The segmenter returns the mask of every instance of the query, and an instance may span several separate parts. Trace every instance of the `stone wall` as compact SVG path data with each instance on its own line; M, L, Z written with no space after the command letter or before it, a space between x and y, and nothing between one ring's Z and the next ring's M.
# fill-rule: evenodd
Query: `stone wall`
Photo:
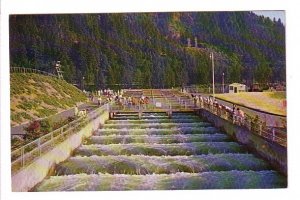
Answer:
M263 159L269 162L275 169L279 171L285 175L287 175L287 148L280 145L274 142L252 133L246 128L235 125L230 122L223 119L203 109L197 110L197 114L207 121L212 123L216 127L225 132L238 142L247 146L249 150L256 154L260 155Z
M99 125L104 123L109 117L108 111L104 111L103 113L84 127L78 132L73 134L67 139L63 142L59 144L53 149L43 155L34 162L29 165L12 176L12 192L21 192L28 191L33 188L33 187L44 179L54 167L57 164L65 160L70 156L74 149L80 146L84 138L91 136L94 130L98 129Z

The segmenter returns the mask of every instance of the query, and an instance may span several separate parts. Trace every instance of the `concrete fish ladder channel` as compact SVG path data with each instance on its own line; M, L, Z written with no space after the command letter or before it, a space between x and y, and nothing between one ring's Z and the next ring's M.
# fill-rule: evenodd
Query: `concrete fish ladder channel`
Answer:
M73 156L57 165L53 174L35 187L33 191L90 191L113 190L146 190L199 189L253 188L284 188L287 184L285 176L276 171L264 160L250 153L245 146L235 142L227 135L195 115L188 113L173 113L172 119L168 119L166 115L155 113L143 115L140 120L134 115L123 114L115 115L115 118L108 121L90 137L85 140L82 145L73 152Z

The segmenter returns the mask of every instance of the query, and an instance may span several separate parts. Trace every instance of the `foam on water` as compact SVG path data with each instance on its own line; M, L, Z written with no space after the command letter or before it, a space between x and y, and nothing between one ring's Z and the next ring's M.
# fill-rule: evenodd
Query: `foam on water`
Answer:
M285 177L272 170L256 171L240 171L234 170L232 171L193 173L156 174L140 175L132 175L116 174L112 175L108 174L92 174L94 175L81 174L65 176L53 176L41 183L36 189L36 191L84 191L117 190L173 190L175 189L180 190L187 189L185 190L198 189L221 189L219 188L228 189L273 188L282 188L286 187L286 182ZM124 183L117 186L116 182Z
M64 174L71 175L69 174L85 173L90 174L99 173L120 174L118 173L131 174L169 174L177 172L184 172L195 173L211 171L249 170L254 170L258 171L262 170L266 170L271 167L262 160L257 158L250 154L217 154L215 155L180 156L148 156L142 155L120 156L96 156L86 157L76 156L58 165L56 169L56 175Z
M207 154L211 153L215 154L220 153L233 153L246 152L245 148L237 143L233 142L190 142L192 143L164 144L152 144L142 143L120 144L98 145L97 144L89 145L83 145L74 151L74 155L84 155L88 156L95 155L138 155L142 154L147 155L188 155Z
M55 176L51 176L36 187L34 191L90 191L113 190L146 190L201 189L252 188L277 188L286 187L287 183L286 177L272 170L267 162L249 153L245 147L233 141L227 135L195 115L186 113L173 113L171 120L165 113L144 113L140 120L137 114L130 114L120 113L94 133L92 137L85 140L83 144L73 152L73 156L58 165L55 170Z
M126 135L116 134L100 136L91 136L93 137L87 139L84 143L85 145L94 144L119 144L138 143L161 144L178 143L201 142L214 142L229 141L230 139L227 135L218 133L214 133L216 134L178 134L156 135Z
M137 128L135 129L155 128L167 128L186 127L207 127L211 126L211 124L206 122L199 122L195 123L196 122L192 123L149 123L133 124L129 123L119 124L107 124L103 125L103 128L106 129L112 128L117 129L124 128L133 129Z
M127 128L118 128L120 129L114 128L107 128L99 129L93 134L98 135L109 135L113 134L126 135L146 135L144 134L152 135L156 135L177 134L211 134L218 133L218 129L214 127L175 127L173 128L143 128L145 129L137 128L133 129Z

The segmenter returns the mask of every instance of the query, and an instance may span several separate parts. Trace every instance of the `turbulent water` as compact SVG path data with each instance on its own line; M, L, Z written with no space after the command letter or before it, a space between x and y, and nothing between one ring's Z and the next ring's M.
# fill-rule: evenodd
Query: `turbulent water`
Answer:
M114 119L110 120L91 137L86 139L80 147L74 151L74 155L57 166L53 175L46 179L35 188L36 191L87 191L110 190L161 190L184 189L214 189L237 188L277 188L286 187L286 178L272 169L270 165L263 160L248 152L245 147L233 141L225 134L221 132L210 124L202 120L197 116L186 113L173 113L172 120L163 114L152 114L143 114L140 120L136 115L120 114L116 115Z

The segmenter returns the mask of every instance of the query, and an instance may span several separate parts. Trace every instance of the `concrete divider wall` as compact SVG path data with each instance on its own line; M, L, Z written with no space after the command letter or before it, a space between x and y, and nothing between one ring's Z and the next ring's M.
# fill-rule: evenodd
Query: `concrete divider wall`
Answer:
M91 136L94 130L98 129L99 125L104 123L109 117L108 111L104 111L101 115L92 121L84 127L78 132L73 134L67 139L63 142L59 144L53 149L43 155L35 161L29 165L12 176L12 192L23 192L28 191L33 188L33 187L44 179L48 174L51 169L57 164L67 159L71 154L73 150L80 146L84 138Z
M197 110L198 115L209 122L213 123L215 127L219 128L224 131L238 142L246 145L249 149L255 153L260 155L264 159L270 163L274 168L282 173L287 176L287 148L280 145L274 142L260 136L252 133L246 128L235 125L230 122L223 119L215 115L204 109Z

